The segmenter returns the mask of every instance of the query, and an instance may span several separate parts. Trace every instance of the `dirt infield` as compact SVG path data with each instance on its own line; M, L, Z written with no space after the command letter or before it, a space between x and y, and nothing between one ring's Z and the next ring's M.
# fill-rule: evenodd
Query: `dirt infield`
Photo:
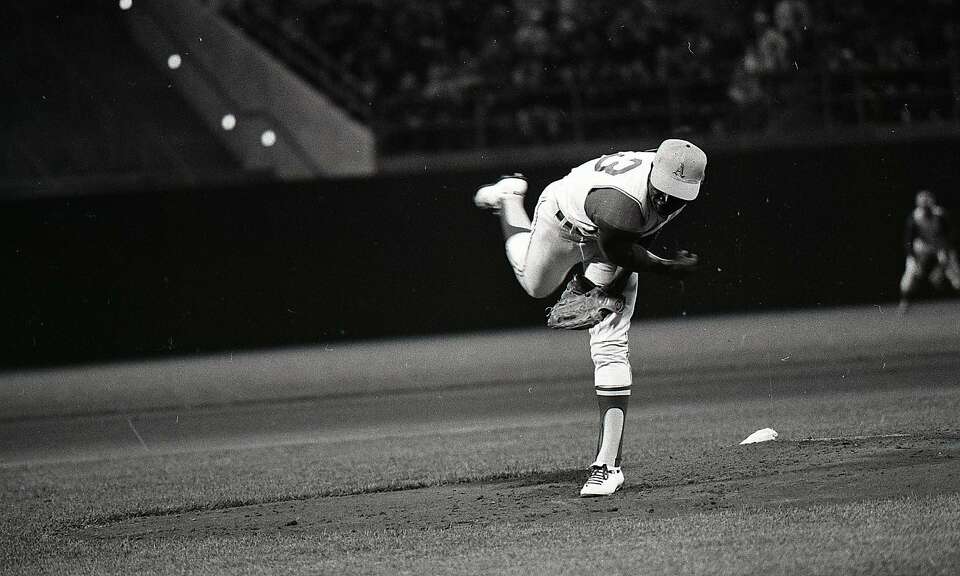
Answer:
M333 387L322 372L326 350L260 352L221 373L214 359L2 376L8 394L30 410L0 419L0 573L129 574L499 574L549 576L601 571L607 574L950 574L960 562L960 308L937 304L893 319L881 309L769 315L639 326L634 387L624 445L626 485L611 498L581 499L577 496L595 447L596 405L587 351L574 335L509 334L364 347L380 364L360 364L361 350L337 360L342 369L355 362L356 373ZM136 396L149 386L175 400L189 388L201 402L139 403ZM737 446L748 433L770 426L781 434L777 442ZM68 393L50 414L44 402L64 390L56 377L69 371ZM103 404L109 398L132 398L131 403ZM553 362L576 344L578 352Z
M86 527L76 534L82 538L127 539L227 536L266 531L298 532L438 529L462 524L477 525L532 521L543 522L575 516L594 519L615 514L620 517L669 517L731 509L751 509L847 502L894 497L952 494L960 490L960 431L925 434L813 439L730 447L676 456L627 470L627 483L613 498L581 499L576 494L584 473L579 469L432 487L275 502L186 513L136 517L113 523Z

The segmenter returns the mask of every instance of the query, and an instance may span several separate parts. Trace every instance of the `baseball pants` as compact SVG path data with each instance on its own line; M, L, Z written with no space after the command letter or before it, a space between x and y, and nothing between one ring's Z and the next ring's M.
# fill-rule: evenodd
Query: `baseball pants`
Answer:
M914 293L922 281L927 280L935 287L941 289L947 281L956 290L960 290L960 269L956 252L951 249L927 250L915 250L915 254L908 256L906 260L904 273L901 279L900 286L901 293L905 295Z
M575 265L583 263L585 277L595 284L608 285L617 275L618 267L604 259L596 239L569 225L565 226L557 216L559 209L555 196L563 191L556 181L543 190L535 209L530 231L513 235L506 242L506 254L518 281L527 293L536 298L546 297L558 288ZM628 335L637 295L638 278L636 273L630 273L622 291L625 301L622 311L608 316L589 331L591 355L594 364L596 393L600 396L629 396L632 382L632 374L629 360Z

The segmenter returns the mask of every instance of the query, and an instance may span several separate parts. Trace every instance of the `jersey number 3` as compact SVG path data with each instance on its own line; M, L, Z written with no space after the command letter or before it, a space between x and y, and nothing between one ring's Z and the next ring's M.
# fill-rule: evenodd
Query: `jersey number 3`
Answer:
M617 153L603 156L596 162L594 167L596 172L602 172L614 176L625 173L638 167L642 164L641 158L624 158L624 153Z

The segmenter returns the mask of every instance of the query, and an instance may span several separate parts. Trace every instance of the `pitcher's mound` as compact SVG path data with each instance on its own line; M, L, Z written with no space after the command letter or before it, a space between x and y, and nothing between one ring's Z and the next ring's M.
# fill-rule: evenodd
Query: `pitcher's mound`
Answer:
M517 521L547 522L578 515L588 519L610 515L644 517L671 516L728 509L838 502L906 496L926 496L960 491L960 432L781 441L713 449L635 466L625 463L626 485L611 498L579 499L578 491L587 474L585 470L532 473L511 478L422 488L335 496L172 514L138 517L84 529L82 536L96 538L136 538L232 535L263 531L286 531L435 529L460 524L479 525Z

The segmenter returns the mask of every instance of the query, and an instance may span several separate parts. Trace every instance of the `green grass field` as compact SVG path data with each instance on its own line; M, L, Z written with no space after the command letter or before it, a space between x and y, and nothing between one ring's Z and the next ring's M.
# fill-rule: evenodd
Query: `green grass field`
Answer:
M854 353L859 361L838 360L831 369L753 369L712 384L709 370L698 371L695 382L670 373L643 381L628 414L624 490L610 499L576 499L584 465L592 455L595 421L589 380L560 385L536 384L550 400L529 400L533 386L493 385L310 401L249 410L276 410L279 419L299 408L331 415L370 412L378 416L341 422L332 430L234 444L209 442L201 447L128 448L95 456L16 461L8 451L0 467L0 565L4 574L571 574L596 571L623 574L955 574L960 561L960 393L956 356L942 353L922 360L891 348ZM174 415L201 421L233 414L234 409L210 408L154 413L154 423ZM735 446L748 433L768 425L781 432L777 443L748 447ZM146 414L133 414L130 426L139 422L145 447L153 442ZM804 441L808 439L904 434L891 440ZM9 422L5 431L25 430L33 421ZM885 367L872 367L871 354L883 354ZM388 422L377 410L393 410L400 416ZM51 427L79 425L66 418L52 421ZM241 421L255 418L241 410L234 415Z

